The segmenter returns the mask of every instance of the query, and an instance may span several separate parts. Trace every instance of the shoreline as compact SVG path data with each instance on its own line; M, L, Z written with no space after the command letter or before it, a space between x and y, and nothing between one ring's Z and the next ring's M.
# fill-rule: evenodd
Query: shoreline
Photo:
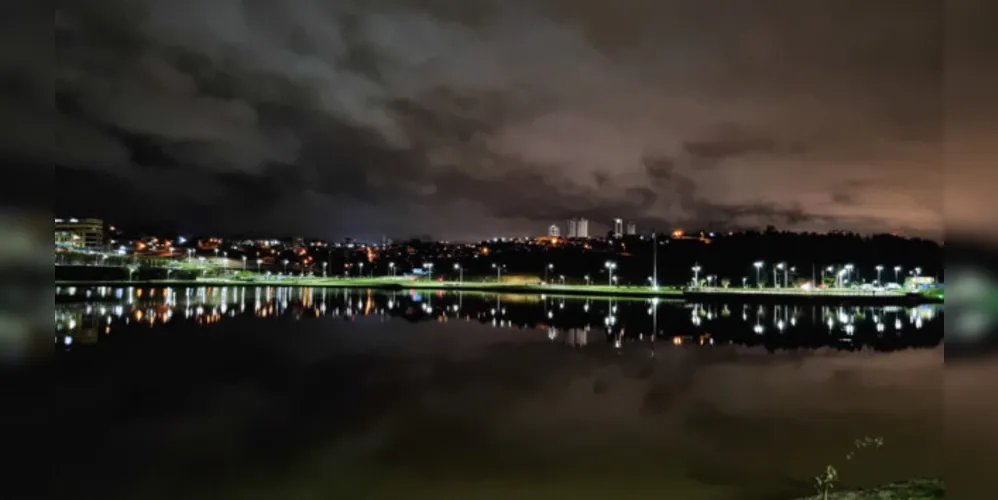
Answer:
M863 489L832 492L828 495L827 500L932 500L945 498L945 484L942 480L934 478L924 478L890 483L877 487ZM823 500L821 495L812 495L797 500Z
M265 286L311 288L353 288L394 291L412 289L519 294L539 294L573 296L591 296L635 298L655 298L678 301L697 302L725 301L730 302L815 302L848 303L853 302L869 304L903 305L942 304L943 300L915 293L874 295L869 293L827 292L788 292L777 290L717 289L693 291L670 287L661 287L657 290L649 287L621 287L565 285L499 284L470 282L440 282L367 279L306 278L283 280L237 280L215 279L187 280L55 280L56 287L88 286L231 286L250 287Z

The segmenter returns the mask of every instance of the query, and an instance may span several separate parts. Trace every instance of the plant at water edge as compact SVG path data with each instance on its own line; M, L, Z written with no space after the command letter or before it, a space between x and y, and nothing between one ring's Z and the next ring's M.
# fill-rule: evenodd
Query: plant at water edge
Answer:
M838 470L832 465L828 465L821 475L815 476L815 490L822 500L828 500L830 494L839 481L839 477ZM884 441L882 437L873 438L869 437L865 437L854 441L854 449L850 450L845 456L846 461L851 461L857 452L864 449L877 449L883 446Z
M823 473L815 477L815 488L817 493L821 496L822 500L828 500L828 496L835 486L838 481L838 473L834 466L828 465Z

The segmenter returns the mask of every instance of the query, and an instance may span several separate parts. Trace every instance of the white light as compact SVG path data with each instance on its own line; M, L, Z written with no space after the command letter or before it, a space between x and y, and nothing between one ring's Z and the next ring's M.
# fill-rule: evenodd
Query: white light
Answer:
M65 336L67 337L64 337L63 343L65 346L69 346L72 345L73 341L73 338L69 336Z
M754 330L756 334L762 334L764 331L764 327L761 325L755 325Z

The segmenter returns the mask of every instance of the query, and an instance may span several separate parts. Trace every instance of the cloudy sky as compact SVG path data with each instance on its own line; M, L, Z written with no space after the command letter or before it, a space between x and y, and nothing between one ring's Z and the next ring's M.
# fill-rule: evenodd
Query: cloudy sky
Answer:
M174 222L179 230L278 232L328 237L429 235L458 239L542 233L547 225L580 215L602 224L617 216L635 220L643 227L776 227L797 230L843 229L936 236L942 232L947 131L956 130L984 145L983 121L948 112L966 93L947 93L947 60L974 76L992 70L982 49L951 54L954 47L981 48L992 40L951 40L947 14L937 0L822 1L548 0L513 1L385 0L130 0L63 1L56 10L55 148L39 148L24 140L21 154L32 161L57 164L57 210L63 215L102 216L121 225ZM962 166L986 169L987 150L961 156ZM969 4L961 15L968 19L988 18Z

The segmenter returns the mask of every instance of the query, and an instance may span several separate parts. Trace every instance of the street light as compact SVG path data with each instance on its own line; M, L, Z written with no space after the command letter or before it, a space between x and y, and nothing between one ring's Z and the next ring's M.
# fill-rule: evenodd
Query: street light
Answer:
M747 288L747 277L742 277L742 287L743 289Z
M395 263L393 262L389 262L388 264L390 272L390 274L393 278L395 276L395 272L394 267L395 269Z
M458 262L453 265L453 268L459 272L459 283L463 283L463 269Z
M228 259L227 258L227 251L226 251L224 252L223 253L223 268L227 270Z
M243 268L244 272L246 270L247 256L243 254L242 259L243 264Z
M502 282L501 281L501 276L502 266L495 263L491 264L492 268L496 269L497 275L497 284Z
M559 275L559 280L560 280L562 285L564 286L565 284L565 279L564 275Z
M613 271L616 269L617 265L614 261L607 261L605 264L606 269L608 269L608 286L612 286L614 281L613 276Z
M589 286L591 283L590 275L586 274L584 277L584 281L585 280L587 286Z
M828 266L827 268L823 268L821 271L821 281L820 285L824 286L826 272L831 273L835 270L833 266Z
M327 277L327 270L328 262L323 262L322 264L323 272L323 276L324 278Z
M899 283L899 274L902 269L902 266L898 265L893 268L895 276L895 283Z
M258 258L256 261L257 269L258 273L260 272L260 268L262 261L263 260Z
M784 270L784 274L785 272L785 263L781 262L775 266L775 267L773 271L774 279L774 288L779 286L778 285L778 279L777 270ZM786 286L786 280L785 278L784 286Z
M547 283L548 281L548 276L549 270L553 270L553 266L554 267L552 263L548 263L546 267L545 266L544 277L544 282Z
M430 280L432 281L433 263L425 263L424 266L428 269L429 273L428 275Z
M692 270L694 274L693 280L693 284L696 288L699 284L699 273L702 269L700 265L699 264L692 266Z
M881 273L883 269L883 265L876 265L875 269L877 273L877 285L879 286L881 283Z
M287 259L283 259L285 260L282 260L283 267L285 272L287 272L287 267L289 263L289 260Z
M756 269L756 282L757 288L761 288L761 269L763 266L765 264L761 261L757 261L753 264Z

